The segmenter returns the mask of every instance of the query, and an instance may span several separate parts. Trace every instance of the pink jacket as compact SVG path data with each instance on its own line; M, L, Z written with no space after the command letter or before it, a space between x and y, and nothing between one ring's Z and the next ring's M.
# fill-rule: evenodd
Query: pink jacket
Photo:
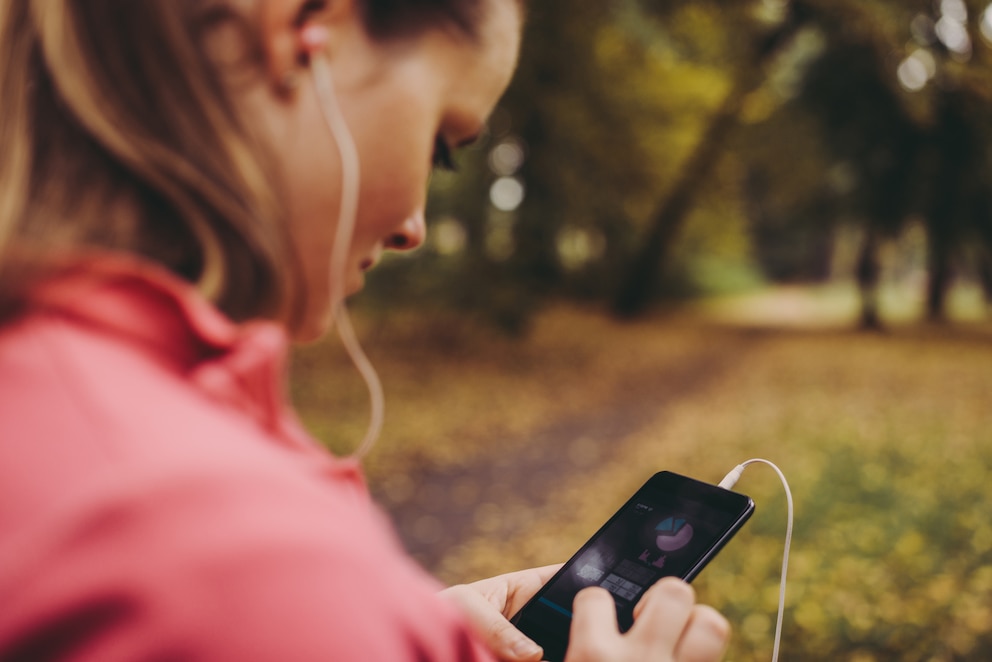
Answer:
M284 400L285 336L271 323L232 324L189 287L158 268L118 257L89 262L37 289L29 315L0 328L0 660L198 660L375 661L491 659L451 607L435 596L439 586L404 555L384 517L370 501L357 464L332 457L307 436Z

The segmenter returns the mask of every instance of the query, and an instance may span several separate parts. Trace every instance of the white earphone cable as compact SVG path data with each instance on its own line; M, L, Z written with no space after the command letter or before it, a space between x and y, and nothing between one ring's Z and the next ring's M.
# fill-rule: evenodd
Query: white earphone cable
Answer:
M777 474L783 484L787 502L787 526L784 546L779 594L778 610L774 640L772 662L777 662L779 655L784 613L788 564L792 537L794 516L793 499L790 487L782 471L773 462L760 458L754 458L741 463L728 473L719 484L719 488L732 489L739 479L747 466L754 463L762 463L772 468Z
M351 457L361 459L371 450L380 435L384 417L384 397L382 385L377 373L358 341L345 304L345 285L349 252L357 218L360 186L360 159L353 137L336 101L329 67L322 56L315 54L311 57L311 69L321 112L337 146L341 162L341 188L338 220L330 263L330 292L336 328L347 353L366 384L370 399L370 419L364 438Z

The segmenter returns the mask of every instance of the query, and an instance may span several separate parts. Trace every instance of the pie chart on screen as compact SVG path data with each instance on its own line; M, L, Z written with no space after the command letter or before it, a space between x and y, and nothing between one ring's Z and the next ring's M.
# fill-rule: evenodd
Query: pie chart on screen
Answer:
M655 528L656 538L656 544L661 551L668 552L677 550L688 544L692 538L693 534L693 528L685 518L677 517L668 517L660 522Z

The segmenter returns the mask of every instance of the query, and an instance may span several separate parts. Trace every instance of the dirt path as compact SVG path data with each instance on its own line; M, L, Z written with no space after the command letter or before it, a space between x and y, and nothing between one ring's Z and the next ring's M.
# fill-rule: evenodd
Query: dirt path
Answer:
M677 403L692 398L731 367L745 352L762 342L761 334L744 331L732 333L721 331L714 339L686 352L662 370L650 364L637 367L611 392L601 393L602 406L549 422L525 440L493 441L486 450L456 470L410 465L407 476L410 488L399 496L388 492L377 493L378 501L386 506L409 552L429 570L436 571L448 551L475 539L510 539L527 531L551 492L571 478L587 477L597 471L606 457L622 453L628 438ZM576 375L577 379L591 379L591 375Z

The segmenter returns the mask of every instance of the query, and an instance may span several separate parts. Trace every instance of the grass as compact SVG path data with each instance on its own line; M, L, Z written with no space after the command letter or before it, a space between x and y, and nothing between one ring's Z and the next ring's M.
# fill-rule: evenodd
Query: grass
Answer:
M796 525L782 656L783 660L992 660L992 489L988 481L992 452L992 331L978 323L944 328L901 326L885 334L861 334L838 325L745 325L736 309L731 318L713 313L672 316L622 324L591 311L559 307L541 314L531 335L518 343L449 318L358 316L358 327L387 390L387 419L381 441L366 463L371 485L390 507L393 492L430 489L417 481L424 471L473 479L478 465L529 452L538 444L564 444L559 473L525 492L500 496L513 506L479 502L479 521L428 568L446 582L455 582L565 559L653 471L665 468L715 482L738 461L759 455L777 463L789 478L796 500ZM778 478L758 465L746 472L737 489L753 495L758 509L752 520L695 582L700 598L725 612L736 627L729 660L769 659L786 513ZM294 397L309 427L338 452L346 452L362 435L367 409L362 386L334 342L299 351L294 361ZM606 411L622 422L609 437L587 421Z

